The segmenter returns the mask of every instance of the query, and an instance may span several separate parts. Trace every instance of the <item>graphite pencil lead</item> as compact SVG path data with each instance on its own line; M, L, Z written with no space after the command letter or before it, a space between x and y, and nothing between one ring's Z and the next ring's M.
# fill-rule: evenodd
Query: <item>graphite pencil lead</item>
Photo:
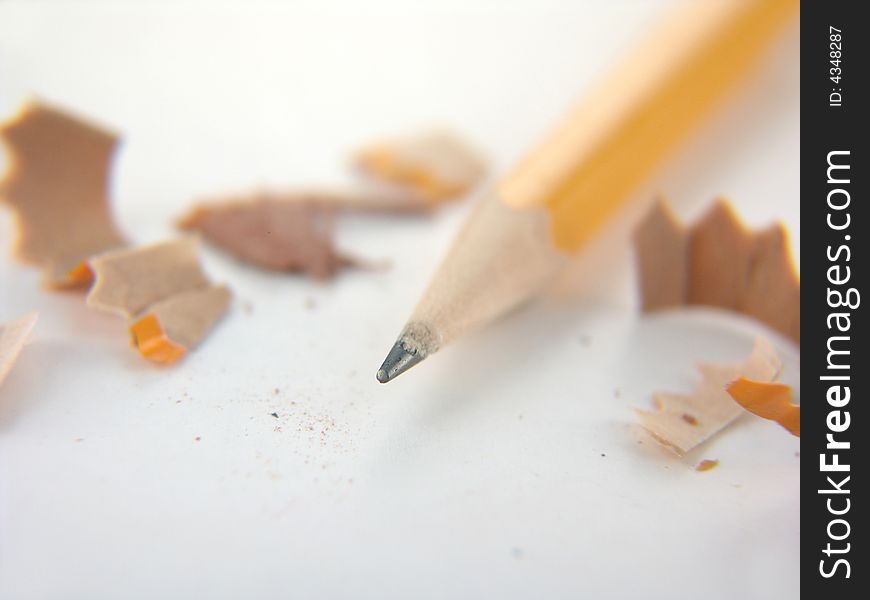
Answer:
M423 360L426 356L416 350L410 348L400 339L394 345L383 362L376 375L377 379L380 383L385 383L395 378Z

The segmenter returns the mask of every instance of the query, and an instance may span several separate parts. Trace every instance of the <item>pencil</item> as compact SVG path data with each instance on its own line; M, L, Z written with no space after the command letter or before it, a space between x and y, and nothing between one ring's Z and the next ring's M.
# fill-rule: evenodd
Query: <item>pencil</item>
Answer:
M799 11L799 0L689 0L677 8L620 66L610 72L572 112L535 149L484 198L473 211L377 373L378 382L386 383L469 331L485 325L533 296L570 257L584 246L635 190L730 93L748 73L781 28Z

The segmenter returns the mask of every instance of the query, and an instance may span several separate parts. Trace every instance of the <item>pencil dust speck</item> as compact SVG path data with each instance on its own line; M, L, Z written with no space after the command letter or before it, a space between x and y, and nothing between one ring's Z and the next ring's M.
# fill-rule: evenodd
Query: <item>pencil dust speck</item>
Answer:
M697 418L690 414L686 413L684 413L681 418L687 423L694 426L694 425L698 425L698 421Z

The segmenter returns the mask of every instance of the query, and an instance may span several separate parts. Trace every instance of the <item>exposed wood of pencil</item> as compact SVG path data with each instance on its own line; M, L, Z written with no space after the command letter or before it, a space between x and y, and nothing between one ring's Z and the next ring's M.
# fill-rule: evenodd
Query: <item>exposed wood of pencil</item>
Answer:
M553 247L548 233L549 219L545 212L520 210L506 206L494 193L481 201L457 238L410 319L408 323L431 329L432 341L423 351L430 353L476 325L513 308L518 302L540 288L568 257Z
M559 250L576 250L598 230L632 191L745 73L773 35L799 7L797 0L709 0L688 3L649 38L612 77L608 77L499 187L497 191L478 207L460 234L377 375L380 382L389 381L457 337L496 318L533 295L560 265Z
M544 211L515 209L504 204L493 191L480 201L457 238L377 375L378 381L385 383L419 362L465 331L472 329L511 309L540 289L546 280L567 260L567 256L555 248L550 239L549 215Z

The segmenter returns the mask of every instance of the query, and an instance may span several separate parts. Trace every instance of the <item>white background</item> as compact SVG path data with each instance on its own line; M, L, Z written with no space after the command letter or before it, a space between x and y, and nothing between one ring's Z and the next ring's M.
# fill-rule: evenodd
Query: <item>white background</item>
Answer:
M799 594L799 441L772 423L748 417L682 461L657 446L636 424L631 407L649 405L652 390L690 390L697 359L735 361L747 355L760 326L734 317L692 310L645 318L637 314L628 232L644 203L661 191L691 220L719 194L729 195L753 227L784 219L799 242L799 40L796 23L763 63L749 87L637 195L638 202L552 291L496 326L462 340L387 386L377 384L373 375L471 204L452 205L431 219L348 216L338 224L339 245L351 253L393 264L386 273L346 272L329 284L253 270L209 249L204 258L209 273L235 290L235 306L201 347L171 369L149 365L130 348L123 320L86 309L80 294L42 292L37 271L11 261L12 218L0 210L0 321L37 309L41 316L33 337L0 390L0 598L582 597L593 598L793 598ZM0 2L0 118L6 118L33 95L90 117L124 135L113 173L113 200L120 226L137 243L172 236L172 221L199 197L258 188L348 182L347 154L373 138L431 124L452 125L488 154L495 173L504 172L662 12L668 2L403 2L200 3ZM798 383L798 349L775 337L786 365L785 382ZM718 458L721 466L703 474L692 469L702 458Z

